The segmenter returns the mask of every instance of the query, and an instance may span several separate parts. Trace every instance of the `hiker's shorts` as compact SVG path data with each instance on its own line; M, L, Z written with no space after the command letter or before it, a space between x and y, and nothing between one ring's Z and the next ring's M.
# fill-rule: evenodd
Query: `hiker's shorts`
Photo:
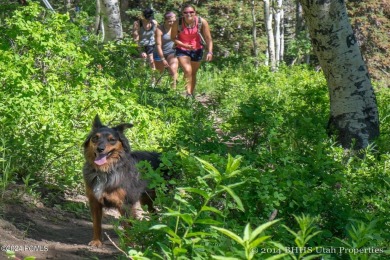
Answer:
M148 46L143 46L143 49L146 54L148 54L148 55L153 53L155 45L146 45Z
M176 56L178 57L187 56L191 58L191 61L196 62L200 62L202 60L203 56L203 49L193 50L184 50L177 48L176 49Z

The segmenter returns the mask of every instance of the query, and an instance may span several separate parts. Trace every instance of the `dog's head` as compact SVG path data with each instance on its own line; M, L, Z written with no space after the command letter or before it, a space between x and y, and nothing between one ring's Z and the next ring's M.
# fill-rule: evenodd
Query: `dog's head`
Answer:
M124 134L124 130L133 126L133 125L128 123L119 125L111 128L102 124L98 115L96 115L92 125L92 129L85 142L84 143L84 152L86 160L91 163L94 167L103 171L108 171L108 169L125 155L125 154L130 152L131 148L128 140Z

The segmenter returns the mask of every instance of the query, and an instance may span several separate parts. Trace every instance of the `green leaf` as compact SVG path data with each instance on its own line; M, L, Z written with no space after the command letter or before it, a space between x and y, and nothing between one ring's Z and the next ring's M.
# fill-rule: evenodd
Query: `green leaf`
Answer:
M249 241L250 236L252 231L249 223L248 223L245 228L244 231L244 235L243 240L245 241Z
M223 213L219 210L213 207L205 206L203 206L201 210L202 211L209 211L217 214L223 217L224 217Z
M200 157L195 157L202 165L203 168L213 176L219 181L221 180L221 175L219 171L210 163L206 161L199 158Z
M183 248L175 247L173 250L174 255L177 256L182 255L187 253L187 250Z
M347 248L352 248L352 245L351 245L347 242L341 239L337 238L334 238L337 240L347 246L349 247Z
M220 187L221 187L230 194L231 197L233 198L237 205L238 209L244 212L245 212L245 210L242 203L241 199L237 196L231 188L226 186L220 185Z
M244 171L242 170L236 170L232 172L226 177L231 178L237 175L242 173Z
M181 214L180 216L190 227L193 223L193 220L192 215L191 215L187 213L185 214Z
M266 229L277 222L281 220L273 220L275 221L271 221L261 225L254 230L251 235L250 240L251 241L253 240Z
M215 225L221 225L222 223L218 221L211 219L199 219L195 221L196 224L200 224Z
M240 165L242 158L242 157L233 158L229 153L228 157L228 161L226 169L226 173L230 178L232 174L232 173L237 170L237 169Z
M188 233L185 237L185 238L198 237L211 236L212 234L205 232L192 232Z
M166 228L168 228L168 226L163 224L158 224L160 225L155 225L151 227L150 226L150 230L158 230Z
M188 201L187 201L179 196L180 195L176 194L174 195L174 199L186 205L188 204Z
M300 236L288 227L284 225L282 225L283 227L295 237L296 237Z
M161 230L168 234L169 235L173 238L175 239L179 239L180 241L180 237L170 228L166 225L160 224L161 225L156 225L151 227L150 230Z
M270 241L269 243L270 243L276 247L281 251L286 252L286 247L283 245L277 242Z
M234 240L241 245L244 245L244 240L234 233L233 232L226 229L213 226L210 227L214 229L215 229L220 232Z
M314 237L320 233L322 232L320 231L318 231L306 237L305 242L306 243L312 239Z
M250 248L255 248L260 244L272 236L263 236L261 237L256 239L249 244L250 246Z
M162 250L164 254L167 258L167 259L171 259L172 258L171 255L172 257L171 251L167 245L166 247L166 245L159 242L156 243L159 245Z
M232 188L234 188L243 184L247 182L245 181L236 183L228 185L227 186L227 187Z
M202 190L194 188L189 187L185 187L183 188L178 188L179 190L183 190L188 192L192 192L202 196L203 198L208 199L209 199L209 194L206 192Z
M232 257L220 256L212 255L212 257L211 255L212 259L223 260L241 260L238 258Z
M286 256L288 256L288 254L284 253L285 254L280 254L273 256L270 257L265 259L266 260L275 260L283 258Z

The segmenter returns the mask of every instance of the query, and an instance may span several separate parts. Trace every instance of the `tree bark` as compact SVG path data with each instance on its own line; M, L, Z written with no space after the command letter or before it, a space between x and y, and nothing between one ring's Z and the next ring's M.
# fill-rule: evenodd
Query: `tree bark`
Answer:
M253 49L255 60L255 67L258 67L258 56L257 39L257 30L256 23L255 6L255 1L253 0L251 2L251 6L252 24L252 33Z
M265 28L266 26L268 44L267 53L270 65L271 71L275 71L276 69L275 47L274 39L274 35L272 26L273 16L271 11L270 0L263 0L264 2L264 10Z
M275 12L275 21L274 25L275 29L274 31L275 35L275 59L276 65L278 68L281 58L281 52L282 54L281 45L281 39L282 31L281 33L282 21L281 22L282 14L282 0L276 0L275 5L276 5Z
M101 25L100 27L104 33L103 40L105 42L119 40L123 38L123 32L121 18L120 14L119 1L117 0L97 0L97 10L98 14L97 14L100 19L96 19L97 23L96 28L99 29L99 22Z
M343 0L300 0L303 8L304 14L309 30L314 50L318 58L328 84L330 99L330 110L329 129L331 134L336 134L340 143L344 148L357 150L367 147L372 140L379 136L379 118L375 95L366 66L363 59L357 42L348 19L346 7Z

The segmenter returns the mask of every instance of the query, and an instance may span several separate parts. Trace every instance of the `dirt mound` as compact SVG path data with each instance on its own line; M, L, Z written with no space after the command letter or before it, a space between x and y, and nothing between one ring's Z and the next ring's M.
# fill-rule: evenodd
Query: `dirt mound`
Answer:
M27 256L34 256L38 259L114 259L120 254L108 239L105 239L103 248L93 248L87 245L92 237L92 223L87 212L83 215L66 212L55 207L53 208L46 207L41 203L34 205L23 200L12 200L4 196L0 203L0 259L7 259L5 250L10 250L15 252L17 258L22 259ZM103 220L103 229L117 245L118 244L117 237L111 224L114 218L106 215Z

